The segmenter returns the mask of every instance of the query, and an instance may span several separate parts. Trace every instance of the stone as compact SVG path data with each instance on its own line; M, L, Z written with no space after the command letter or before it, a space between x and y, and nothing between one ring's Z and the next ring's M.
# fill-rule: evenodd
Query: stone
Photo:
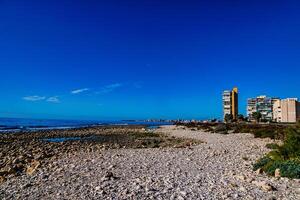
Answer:
M181 196L178 196L177 199L180 200L184 200L185 198Z
M0 175L6 175L15 174L16 172L16 171L13 167L7 166L3 168L0 170Z
M107 168L110 170L114 168L116 166L112 165L111 165Z
M135 190L139 190L142 189L142 186L138 185L135 187Z
M274 196L270 196L266 199L269 200L276 200L276 197Z
M256 174L258 175L263 173L263 170L260 168L256 170Z
M252 183L259 187L263 190L268 192L269 191L274 191L277 189L275 188L271 185L263 181L264 182L253 181Z
M281 177L281 173L279 168L278 167L275 171L275 177L277 178Z
M26 169L26 172L28 175L32 175L37 169L40 165L40 162L36 160L34 160L30 163L32 164Z
M241 175L239 175L235 177L237 177L237 178L243 181L246 180L245 176Z
M108 171L107 171L104 176L103 176L101 180L104 181L111 180L115 178L112 172Z
M96 186L98 187L95 187L96 192L97 191L101 189L101 186Z
M0 176L0 184L6 181L6 178L4 176Z
M247 192L247 191L245 187L241 187L238 189L242 192Z

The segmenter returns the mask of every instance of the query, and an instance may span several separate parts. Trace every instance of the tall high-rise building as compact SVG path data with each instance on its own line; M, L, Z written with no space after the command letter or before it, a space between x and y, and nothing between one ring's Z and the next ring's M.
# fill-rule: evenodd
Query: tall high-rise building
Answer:
M231 90L233 91L225 90L223 93L222 100L223 98L223 119L225 119L226 114L228 114L232 115L233 119L237 119L238 113L238 89L239 88L235 87Z
M287 122L292 123L296 122L300 120L300 103L297 98L286 98L288 99L279 100L275 101L273 107L273 115L274 121L279 122Z
M231 100L232 98L232 111L233 119L237 119L238 115L238 88L236 87L234 87L231 93L232 97Z
M261 119L269 121L272 121L273 119L273 104L279 99L277 98L273 98L263 95L255 98L249 98L247 102L247 115L250 120L254 120L253 115L254 112L258 112L262 115Z

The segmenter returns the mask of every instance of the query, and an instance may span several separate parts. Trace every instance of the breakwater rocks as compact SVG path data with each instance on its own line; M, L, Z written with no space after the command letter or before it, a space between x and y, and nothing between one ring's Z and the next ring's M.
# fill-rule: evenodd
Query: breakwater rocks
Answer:
M230 134L226 135L202 132L174 126L166 126L149 134L144 128L138 128L133 136L131 130L101 130L97 135L98 128L89 130L94 135L84 134L87 138L96 135L103 136L103 132L107 131L107 134L126 132L127 137L118 142L121 148L114 148L115 142L100 143L74 140L70 141L54 143L41 142L37 136L34 141L29 141L38 145L32 148L31 160L24 172L14 177L7 176L5 181L0 185L0 199L290 199L300 199L300 181L283 178L270 177L262 173L258 173L252 170L252 164L269 150L264 146L272 140L255 138L250 134ZM34 148L45 148L44 152L50 151L40 159L34 152ZM31 175L26 173L29 166L34 171ZM73 137L80 137L80 134L69 134ZM49 147L42 147L36 143L43 144Z

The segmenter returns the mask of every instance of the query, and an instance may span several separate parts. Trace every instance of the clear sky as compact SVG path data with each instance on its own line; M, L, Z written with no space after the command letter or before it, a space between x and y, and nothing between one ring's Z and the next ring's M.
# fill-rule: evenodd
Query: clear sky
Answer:
M300 97L300 1L273 1L206 0L190 1L138 0L132 1L94 0L0 0L0 117L110 119L153 118L193 118L222 117L222 105L221 96L222 90L238 86L240 93L240 111L245 114L247 98L263 94L281 97Z

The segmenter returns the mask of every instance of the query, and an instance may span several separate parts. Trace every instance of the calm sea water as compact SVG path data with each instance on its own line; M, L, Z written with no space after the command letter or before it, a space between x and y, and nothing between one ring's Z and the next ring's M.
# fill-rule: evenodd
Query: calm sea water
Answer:
M31 130L54 129L63 129L76 128L93 126L104 125L146 125L150 127L151 128L161 125L167 125L171 123L163 122L151 122L129 121L108 121L102 120L104 121L86 120L64 120L42 119L33 119L11 118L0 118L0 132L16 131L27 130Z

